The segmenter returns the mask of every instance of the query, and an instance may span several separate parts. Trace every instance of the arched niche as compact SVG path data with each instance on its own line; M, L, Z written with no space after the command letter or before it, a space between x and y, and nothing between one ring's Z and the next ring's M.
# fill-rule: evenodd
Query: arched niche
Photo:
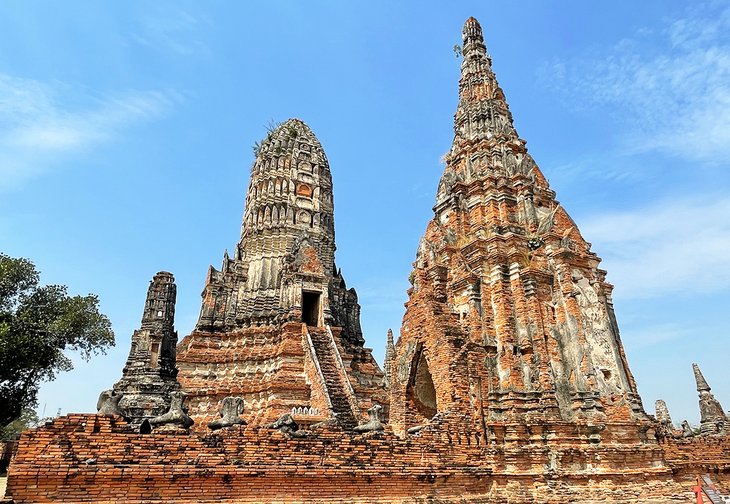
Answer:
M413 357L409 381L406 390L406 397L407 407L410 411L410 417L415 424L430 420L437 413L438 409L436 397L436 392L430 368L423 347L419 345Z
M139 433L142 434L149 434L152 432L152 428L150 423L146 418L141 424L139 428Z

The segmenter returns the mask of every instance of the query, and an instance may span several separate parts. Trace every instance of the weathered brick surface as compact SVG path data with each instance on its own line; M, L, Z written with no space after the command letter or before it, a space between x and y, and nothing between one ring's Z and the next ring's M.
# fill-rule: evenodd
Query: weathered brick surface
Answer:
M669 437L662 439L660 444L668 465L672 470L676 479L685 483L693 481L698 474L709 474L712 480L725 495L730 494L730 437L725 436L698 436L687 438L675 438Z
M316 371L312 350L309 346L301 323L292 322L277 326L252 327L224 333L205 333L195 332L181 341L177 350L185 357L180 363L179 381L188 395L187 400L190 415L196 420L196 429L205 429L206 423L216 417L223 398L233 395L243 397L252 423L265 424L296 408L315 408L326 415L329 409L322 382ZM365 419L364 414L374 401L387 405L388 395L382 384L383 375L373 358L370 350L348 342L339 337L341 329L333 326L331 330L354 395L355 410L361 413L358 418ZM317 365L324 366L325 350L313 348ZM346 383L337 382L337 390L329 390L332 394L345 393Z
M22 436L19 454L11 468L8 491L16 502L394 502L413 502L430 497L445 502L587 502L594 498L622 502L646 502L661 498L665 502L688 502L688 488L672 482L670 469L660 466L650 468L648 462L662 458L660 446L653 444L627 446L612 440L596 445L588 441L585 428L571 423L531 426L504 423L491 426L491 438L486 441L476 432L462 432L447 419L403 440L389 433L354 435L335 430L321 430L306 438L290 439L278 432L255 427L232 427L212 435L143 435L126 432L128 426L119 418L87 415L70 415Z

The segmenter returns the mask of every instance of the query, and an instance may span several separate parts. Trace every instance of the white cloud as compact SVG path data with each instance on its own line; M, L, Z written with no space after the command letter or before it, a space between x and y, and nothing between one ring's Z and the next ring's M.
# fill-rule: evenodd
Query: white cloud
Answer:
M118 137L125 129L141 122L158 119L166 114L182 98L179 94L170 90L121 93L113 96L91 97L60 83L45 83L0 73L0 190L17 186L49 170L58 165L59 156L82 152Z
M132 40L141 45L155 49L169 51L182 56L189 56L197 54L206 54L209 50L205 43L197 37L197 32L205 25L209 24L208 20L204 17L194 15L187 11L180 9L172 11L168 9L160 9L156 15L147 15L140 20L140 31L132 35Z
M628 299L659 297L682 292L710 292L727 290L730 285L730 269L727 265L730 248L730 197L709 195L701 198L663 201L644 208L606 214L587 219L581 226L585 236L594 244L594 248L604 259L603 265L609 272L609 280L616 285L616 294Z
M718 9L712 4L695 4L689 16L674 21L660 31L638 30L633 37L622 40L610 48L576 60L555 62L543 68L542 75L558 89L571 93L571 102L585 108L606 107L620 125L621 140L627 152L659 152L695 161L724 162L730 157L730 36L730 8Z

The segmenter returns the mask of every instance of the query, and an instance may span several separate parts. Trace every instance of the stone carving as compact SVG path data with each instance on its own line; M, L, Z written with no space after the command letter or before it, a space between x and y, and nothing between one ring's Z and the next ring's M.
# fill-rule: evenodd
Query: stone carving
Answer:
M681 424L682 432L682 436L685 437L691 437L696 435L695 430L692 428L687 420L683 420Z
M239 417L243 413L244 407L244 400L240 397L229 396L223 399L222 405L220 413L221 418L212 421L207 425L210 429L215 430L235 425L245 425L247 422Z
M296 437L303 437L307 435L307 433L299 430L299 425L294 420L290 414L286 413L274 422L267 425L268 428L278 430L287 436Z
M559 205L556 205L552 210L548 212L542 217L539 220L537 231L537 236L541 236L549 232L553 229L555 220L555 216L559 208Z
M97 402L97 414L102 415L112 415L125 416L119 407L119 403L122 398L122 394L115 394L113 390L106 390L101 393Z
M380 414L383 408L380 405L376 404L368 409L368 422L357 426L353 429L357 432L381 431L385 429L380 419Z
M154 427L155 426L172 425L187 429L193 425L193 421L183 409L183 404L186 394L183 392L178 391L171 394L171 402L169 410L167 413L149 419L149 424Z
M616 358L615 346L609 317L595 285L578 270L574 270L571 276L574 287L575 298L580 308L580 312L583 319L586 333L586 339L590 342L592 349L591 355L596 371L595 380L601 391L607 394L622 392L625 388Z

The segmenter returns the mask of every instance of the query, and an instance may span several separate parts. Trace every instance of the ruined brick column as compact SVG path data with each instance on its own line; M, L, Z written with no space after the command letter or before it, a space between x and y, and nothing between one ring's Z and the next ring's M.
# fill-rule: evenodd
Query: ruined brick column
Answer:
M387 332L386 343L386 349L384 357L384 372L386 381L390 382L392 370L392 365L395 354L395 348L393 331L389 328Z
M693 363L693 371L699 396L699 405L701 417L700 426L700 432L703 434L716 434L725 432L727 427L728 419L719 402L711 392L711 389L697 364Z
M598 265L600 260L561 205L515 129L507 102L493 72L479 23L471 17L464 25L459 101L454 119L454 138L437 192L434 214L420 243L412 276L412 284L391 375L391 420L399 432L426 421L437 412L459 411L483 426L488 421L536 419L551 420L625 420L646 418L626 359L613 312L610 286Z
M121 378L113 387L114 394L122 395L119 406L124 415L137 422L166 413L170 405L170 393L179 390L180 386L177 380L176 355L177 333L174 329L176 290L173 274L163 271L155 275L149 286L140 329L135 331L132 337L130 352Z

